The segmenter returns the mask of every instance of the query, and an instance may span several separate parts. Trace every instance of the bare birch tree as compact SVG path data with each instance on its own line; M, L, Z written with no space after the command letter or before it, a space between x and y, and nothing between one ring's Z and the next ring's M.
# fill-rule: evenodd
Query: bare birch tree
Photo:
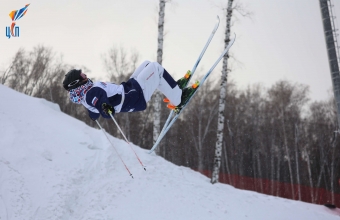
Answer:
M163 51L164 31L164 26L165 10L165 6L168 1L169 3L169 0L160 0L159 3L159 9L158 30L158 36L157 57L157 62L162 65L163 57ZM161 93L158 91L156 91L154 96L154 100L153 107L154 105L153 122L153 143L155 143L160 133L161 112ZM158 153L160 148L158 148L157 151Z
M222 149L223 139L224 121L225 123L224 116L225 105L226 89L227 78L228 64L228 60L229 56L225 55L223 59L222 75L221 77L220 92L219 103L218 114L217 137L215 152L214 162L212 175L211 182L213 184L218 182L221 163ZM233 10L232 6L233 4L233 0L229 0L228 3L226 18L225 43L225 47L228 47L227 46L230 41L230 35L231 19Z
M301 194L300 183L300 179L299 162L299 153L300 153L298 145L299 141L299 131L298 126L299 125L295 124L295 154L296 168L296 172L298 188L298 197L300 201L301 199Z
M269 99L273 106L274 113L273 117L277 118L278 128L277 128L280 134L284 151L284 159L288 164L289 177L291 185L291 191L293 200L295 193L294 186L293 163L294 160L291 155L294 148L292 147L295 145L294 140L290 137L294 137L294 124L300 120L301 116L301 111L302 107L308 100L307 95L308 91L308 87L306 86L296 84L292 84L287 81L279 81L268 91Z
M337 177L339 182L338 188L340 187L340 183L339 172L335 172L336 169L337 171L337 166L339 166L340 160L339 141L339 131L334 131L334 135L330 145L329 153L332 155L328 157L328 160L330 164L330 168L328 169L330 182L330 189L332 193L331 196L331 201L334 205L335 201L334 195L336 191L336 187ZM326 106L326 113L325 113L328 123L331 127L331 130L336 130L335 128L338 126L335 119L337 114L337 107L333 96L332 99L327 102Z

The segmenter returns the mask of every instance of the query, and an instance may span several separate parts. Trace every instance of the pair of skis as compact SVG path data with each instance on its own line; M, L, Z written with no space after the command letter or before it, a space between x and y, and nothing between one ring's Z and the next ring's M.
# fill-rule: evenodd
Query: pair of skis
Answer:
M229 44L228 45L215 62L208 72L206 73L198 84L198 86L193 93L190 98L183 106L178 109L172 110L169 115L167 120L164 125L162 130L157 140L154 144L152 148L150 149L149 153L152 153L158 146L160 142L171 127L177 119L181 113L182 111L190 101L197 91L203 84L208 77L220 61L228 52L230 48L233 44L236 38L236 35L234 35L234 38L230 40ZM191 74L189 79L186 85L184 86L186 87L194 74L197 68L197 67L201 60L213 37L215 33L218 28L220 21L219 17L217 16L216 24L215 24L214 28L209 37L203 49L191 71Z

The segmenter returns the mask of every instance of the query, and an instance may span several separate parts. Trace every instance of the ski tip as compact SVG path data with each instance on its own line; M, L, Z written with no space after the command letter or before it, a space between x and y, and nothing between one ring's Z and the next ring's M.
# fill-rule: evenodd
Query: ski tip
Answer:
M233 39L236 39L236 33L234 31L233 35L234 35Z
M146 170L146 168L144 167L145 172Z
M229 49L234 43L236 39L236 33L233 33L233 38L231 35L229 38L230 40L227 48Z
M212 30L212 35L214 35L217 30L219 26L220 20L219 16L217 14L217 17L215 25L213 31Z

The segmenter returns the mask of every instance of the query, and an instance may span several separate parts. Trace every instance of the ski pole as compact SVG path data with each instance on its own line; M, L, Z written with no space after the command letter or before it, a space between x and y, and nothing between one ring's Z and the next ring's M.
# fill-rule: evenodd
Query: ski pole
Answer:
M112 114L112 113L109 112L109 114L119 130L123 136L126 142L127 142L131 149L134 153L139 162L145 171L146 171L146 169L142 162L136 153L131 144L128 140L124 134L122 130L115 119L114 118Z
M116 149L110 140L102 127L97 120L95 120L100 128L103 132L106 137L111 144L111 145L114 149L119 157L121 161L124 165L126 169L132 178L133 178L133 176L128 168L121 157Z

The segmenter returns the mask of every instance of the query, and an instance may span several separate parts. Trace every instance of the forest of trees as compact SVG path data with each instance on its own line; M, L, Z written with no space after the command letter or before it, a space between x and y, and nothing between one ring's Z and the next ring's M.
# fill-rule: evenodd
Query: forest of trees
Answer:
M340 144L339 135L334 132L337 128L336 112L333 97L329 100L316 102L309 99L309 90L308 86L284 80L277 82L269 88L258 85L253 85L244 90L240 90L233 82L228 82L225 100L225 121L221 173L273 180L291 184L292 195L296 194L293 184L325 189L335 193L340 193ZM216 136L219 91L218 82L211 80L203 86L165 137L158 153L167 160L178 165L186 166L199 171L211 171L213 165ZM45 99L58 104L63 112L81 120L93 127L98 126L88 116L85 108L81 105L72 104L68 98L68 94L61 85L65 74L71 67L63 62L52 49L44 46L37 46L31 51L19 49L6 69L0 72L1 83L13 89L28 95ZM153 144L153 109L150 105L145 111L133 113L118 113L115 117L130 141L146 149L150 149ZM117 82L126 81L140 62L137 52L128 53L122 48L112 47L103 57L107 75L106 81ZM122 138L111 120L98 119L107 132L117 137ZM163 124L170 111L163 106L161 119ZM316 200L318 196L311 192L312 199ZM275 195L276 189L272 187L272 194Z

